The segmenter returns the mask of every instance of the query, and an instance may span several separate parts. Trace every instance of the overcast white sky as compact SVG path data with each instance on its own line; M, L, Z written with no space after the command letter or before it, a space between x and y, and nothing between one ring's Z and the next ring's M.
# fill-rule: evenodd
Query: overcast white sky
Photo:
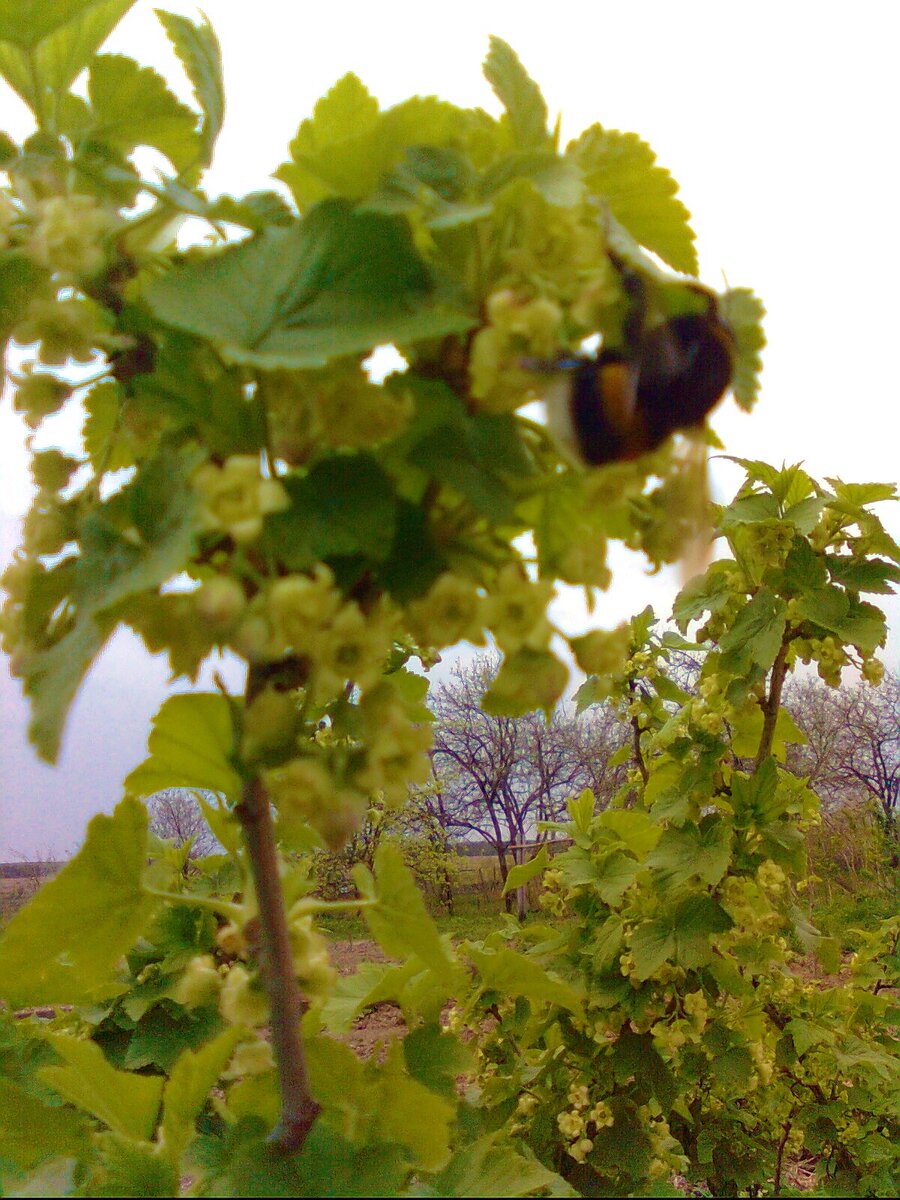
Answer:
M640 133L678 180L698 233L703 278L711 285L752 285L769 309L762 400L749 419L727 402L713 422L729 453L777 462L804 460L812 475L895 482L900 472L900 388L896 369L900 264L897 139L900 87L897 53L900 7L882 0L847 4L760 0L752 6L693 0L604 4L457 0L452 6L389 0L310 5L276 0L206 0L205 8L222 42L229 109L207 190L239 195L265 186L301 120L339 75L354 70L386 106L415 93L433 93L463 105L495 106L480 67L492 32L511 42L571 136L593 122ZM144 754L150 718L166 692L165 662L149 658L135 640L122 635L113 641L85 685L72 714L60 763L54 770L37 762L26 740L27 712L15 684L0 663L0 860L68 853L78 845L87 817L118 802L121 778ZM0 565L10 558L30 492L23 432L7 398L0 407ZM678 587L673 572L650 578L623 554L621 571L594 620L609 627L650 602L664 614ZM178 68L148 0L139 0L105 47L132 55L178 81ZM19 136L27 129L19 101L0 84L0 126ZM727 499L742 476L730 463L712 468L716 496ZM564 598L555 611L560 622L572 629L586 624L578 602ZM888 662L897 669L900 602L891 599ZM900 506L882 506L881 516L900 539ZM194 15L193 5L169 2L171 10Z

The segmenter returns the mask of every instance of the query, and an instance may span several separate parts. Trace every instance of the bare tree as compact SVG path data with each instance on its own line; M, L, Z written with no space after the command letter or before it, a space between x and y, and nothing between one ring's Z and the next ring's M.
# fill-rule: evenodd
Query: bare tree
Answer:
M492 716L482 710L481 701L500 665L497 656L482 655L465 664L458 664L449 682L436 690L432 702L436 717L433 763L437 784L436 795L446 827L487 842L497 858L501 880L505 883L512 866L525 860L526 844L547 836L538 830L538 822L559 818L566 800L590 785L603 803L612 795L614 772L608 766L608 758L618 744L612 723L598 713L580 720L561 708L548 723L539 712L516 718ZM524 896L519 896L519 916L523 916ZM511 910L512 897L506 897L507 910Z
M191 840L190 858L198 858L220 851L221 847L206 821L194 790L183 788L168 788L149 796L146 803L150 817L149 829L160 838L173 841L179 847Z
M829 806L867 798L874 803L885 830L896 835L900 816L900 674L887 672L878 688L864 683L833 690L810 678L796 683L789 690L787 704L795 720L807 737L807 745L793 749L789 763L798 772L809 776L811 785Z

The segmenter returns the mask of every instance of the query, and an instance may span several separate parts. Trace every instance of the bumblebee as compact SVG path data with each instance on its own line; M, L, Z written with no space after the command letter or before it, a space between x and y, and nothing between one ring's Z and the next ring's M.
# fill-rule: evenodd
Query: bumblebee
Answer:
M535 365L551 377L544 391L549 426L560 442L586 465L597 466L634 459L656 448L675 432L699 428L727 390L734 374L734 336L720 314L716 296L697 285L682 285L682 293L697 311L681 312L646 328L643 300L643 285L630 276L627 290L632 293L633 307L623 327L622 345L603 348L597 357L574 356Z

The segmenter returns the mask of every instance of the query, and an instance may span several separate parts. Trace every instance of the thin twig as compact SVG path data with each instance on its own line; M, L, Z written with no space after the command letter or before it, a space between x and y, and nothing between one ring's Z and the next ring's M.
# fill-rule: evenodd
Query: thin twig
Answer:
M774 1179L773 1194L776 1198L781 1195L781 1187L783 1168L783 1161L785 1148L792 1128L791 1121L785 1121L783 1128L783 1133L778 1144L776 1158L776 1166Z

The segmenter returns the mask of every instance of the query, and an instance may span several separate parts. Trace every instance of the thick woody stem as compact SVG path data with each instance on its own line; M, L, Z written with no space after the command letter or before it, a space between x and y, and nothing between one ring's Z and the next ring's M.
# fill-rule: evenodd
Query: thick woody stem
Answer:
M262 781L257 778L246 784L236 812L240 820L252 872L258 910L260 967L269 1002L273 1050L279 1074L282 1103L281 1119L269 1142L285 1153L293 1153L301 1148L319 1112L319 1106L311 1094L305 1060L300 1023L306 1006L296 980L269 798ZM255 691L252 671L246 693L250 698Z

